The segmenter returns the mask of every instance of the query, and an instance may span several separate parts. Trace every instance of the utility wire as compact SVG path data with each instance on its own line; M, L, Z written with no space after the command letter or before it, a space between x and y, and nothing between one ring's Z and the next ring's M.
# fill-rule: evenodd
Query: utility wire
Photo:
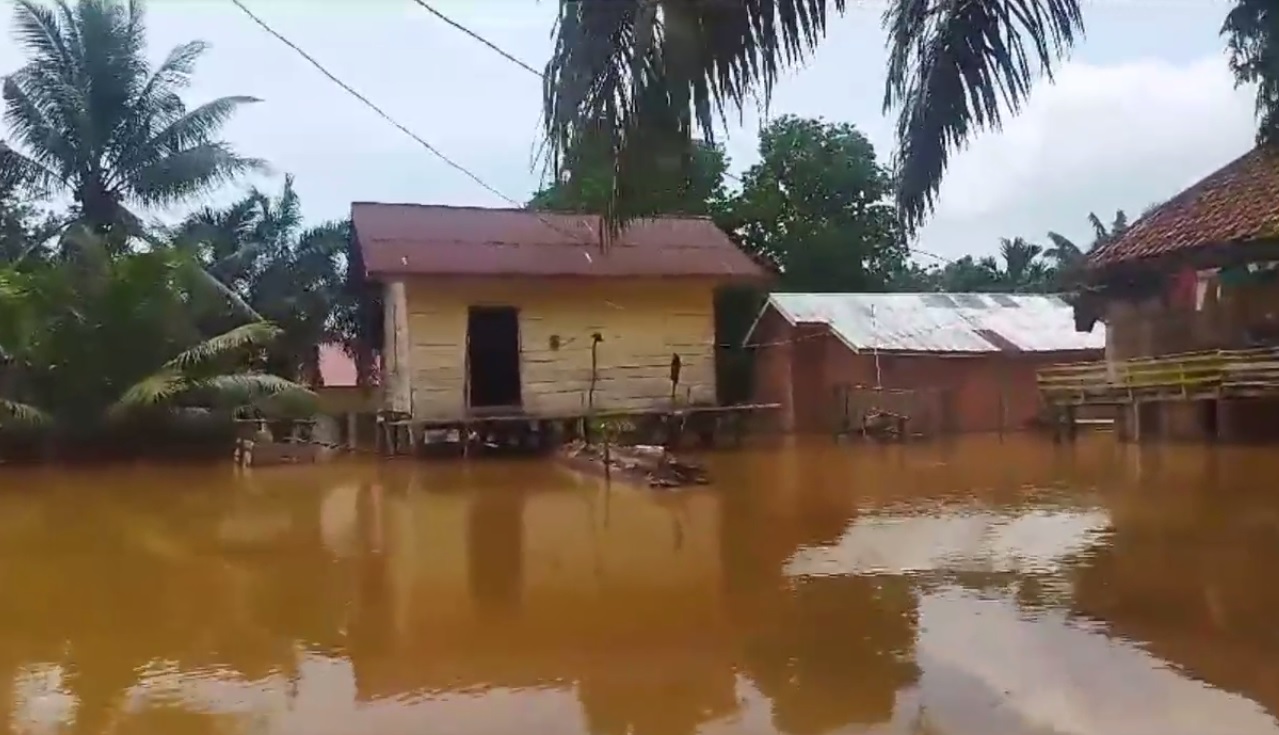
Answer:
M230 0L236 7L262 29L288 47L303 58L327 78L373 111L386 121L411 138L450 167L463 174L486 190L517 208L524 208L523 204L489 184L476 174L451 158L420 136L393 118L379 106L331 72L310 54L276 30L248 8L241 0ZM565 229L548 220L540 214L533 213L543 224L576 240L582 240L582 234Z
M411 0L428 12L447 24L482 44L501 56L534 75L544 79L544 73L516 57L482 36L459 23L423 0Z
M414 140L449 166L460 172L490 192L516 206L520 204L490 185L464 166L453 160L437 148L393 118L381 108L359 92L336 76L311 55L277 31L245 6L241 0L230 0L238 9L265 31L287 46L303 58L332 82L364 104L389 123Z
M514 64L545 81L545 74L507 51L477 32L472 30L431 5L427 0L411 0L438 19L488 48ZM911 248L912 252L931 257L948 264L954 262L952 259L917 248ZM724 171L725 176L739 183L744 183L740 177L729 171Z

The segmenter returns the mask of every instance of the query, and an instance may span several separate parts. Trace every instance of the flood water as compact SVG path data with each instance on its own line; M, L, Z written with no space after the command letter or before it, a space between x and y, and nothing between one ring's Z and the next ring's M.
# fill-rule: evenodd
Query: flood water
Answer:
M601 484L540 461L358 464L235 472L231 468L0 471L0 720L13 733L517 734L674 735L717 733L1004 735L1226 735L1279 732L1279 452L1120 446L1100 435L1066 448L1027 440L968 440L947 446L853 447L822 443L711 456L714 487L672 494Z

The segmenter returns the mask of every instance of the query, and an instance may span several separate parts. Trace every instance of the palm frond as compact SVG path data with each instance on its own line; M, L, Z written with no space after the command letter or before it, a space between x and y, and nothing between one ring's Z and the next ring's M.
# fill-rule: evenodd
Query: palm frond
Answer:
M235 157L228 147L215 143L214 138L240 107L260 100L247 96L229 96L213 100L190 110L185 109L175 94L170 93L171 98L162 104L154 102L152 109L138 110L138 118L145 116L147 126L133 132L133 136L119 152L111 183L131 183L135 178L144 185L149 181L143 173L163 164L171 157L212 144L230 156ZM141 135L150 132L151 127L158 124L164 127L147 137Z
M64 16L70 12L64 1L56 2L52 8L45 4L28 0L18 0L13 18L14 34L20 45L24 47L32 57L51 60L69 69L78 63L78 59L72 48L66 43L59 20L59 10Z
M12 189L25 189L40 195L45 195L56 190L61 183L61 176L12 148L4 142L0 140L0 187Z
M165 122L179 119L186 111L186 107L178 93L188 87L198 59L209 47L204 41L192 41L173 48L159 66L146 77L140 76L134 81L138 88L131 101L132 114L118 134L112 137L107 156L114 169L127 168L130 157L137 158L136 154L155 133L157 126L163 126Z
M1059 266L1072 263L1082 257L1083 251L1070 239L1058 233L1050 231L1046 234L1048 238L1054 245L1043 253L1053 259Z
M268 170L267 164L262 160L240 156L224 143L208 142L171 153L133 172L130 185L137 199L148 206L165 206L204 193L247 173Z
M193 259L188 262L188 271L193 277L194 285L216 295L227 302L237 314L256 323L261 323L263 319L262 315L247 302L242 295L197 261Z
M302 385L274 375L255 372L243 372L214 376L191 384L191 393L199 395L215 405L228 408L238 408L260 404L269 400L272 404L301 409L312 409L317 397L312 391Z
M884 103L885 110L898 109L896 168L898 208L906 227L914 230L932 210L950 157L982 129L999 129L1006 113L1017 113L1028 97L1033 83L1041 74L1051 78L1054 64L1083 31L1079 0L894 0L883 18L889 32L890 57Z
M225 356L252 348L265 346L277 338L282 330L269 322L257 321L245 324L213 337L181 353L166 364L166 369L184 371L201 366Z
M159 372L145 378L127 389L106 411L108 418L117 419L136 411L163 405L169 403L186 391L189 387L189 382L181 372L167 367Z
M1221 33L1227 37L1230 66L1239 85L1256 83L1255 105L1259 123L1258 142L1267 143L1279 142L1279 10L1270 0L1236 0L1223 25Z
M802 60L825 32L828 8L843 12L846 0L749 0L731 3L708 3L697 0L667 0L663 2L618 2L614 0L561 0L554 53L546 68L544 115L547 137L546 153L557 177L571 166L575 144L603 133L613 162L612 190L603 216L614 233L623 221L643 213L643 178L653 164L670 167L691 165L692 134L695 125L709 142L714 140L715 113L733 107L739 110L760 91L767 98L781 70Z
M0 428L29 427L38 427L48 425L51 421L51 417L44 411L30 404L0 398Z

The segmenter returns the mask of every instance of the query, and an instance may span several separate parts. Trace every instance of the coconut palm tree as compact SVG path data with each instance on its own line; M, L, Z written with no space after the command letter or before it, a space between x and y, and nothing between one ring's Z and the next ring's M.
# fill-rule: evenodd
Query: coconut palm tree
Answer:
M243 96L223 97L189 108L181 97L207 44L195 41L176 46L155 69L147 62L143 5L139 0L56 0L48 5L31 0L16 0L13 23L19 45L26 51L28 63L4 79L3 94L9 141L0 141L0 182L17 183L37 191L66 193L75 200L81 221L100 233L115 230L128 235L141 234L141 220L130 207L166 206L200 195L263 164L242 156L217 137L222 127L240 107L256 100Z
M554 52L546 68L544 107L549 156L559 166L570 164L574 141L603 129L610 134L614 173L612 221L626 217L644 162L683 155L678 147L698 129L710 137L716 114L768 95L784 70L805 60L824 35L830 18L853 4L845 0L772 0L619 2L615 0L561 0ZM1083 32L1080 0L891 0L883 17L890 49L884 107L897 113L895 167L899 210L905 224L913 230L931 210L950 157L981 130L995 129L1026 102L1034 81L1051 73L1061 56ZM1240 82L1259 81L1259 114L1279 107L1279 22L1269 0L1236 0L1222 32L1227 36L1232 68Z

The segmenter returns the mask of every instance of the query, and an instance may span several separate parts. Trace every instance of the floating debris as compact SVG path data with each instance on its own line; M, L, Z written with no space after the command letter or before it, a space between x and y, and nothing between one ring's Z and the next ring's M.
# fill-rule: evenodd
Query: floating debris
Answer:
M623 446L588 444L580 439L564 445L559 451L559 458L571 468L600 476L612 476L622 480L646 485L656 488L675 488L709 484L709 478L704 467L698 463L678 459L661 446L645 445Z

